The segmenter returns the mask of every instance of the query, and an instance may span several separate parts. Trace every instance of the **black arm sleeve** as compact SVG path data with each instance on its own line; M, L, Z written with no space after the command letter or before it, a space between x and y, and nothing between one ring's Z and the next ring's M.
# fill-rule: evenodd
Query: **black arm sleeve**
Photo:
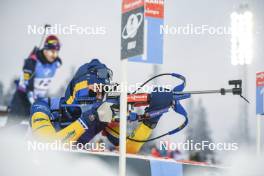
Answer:
M27 92L29 91L33 91L34 87L33 88L34 82L34 75L36 64L36 60L31 58L27 58L29 59L25 59L23 69L23 74L24 80L26 84Z

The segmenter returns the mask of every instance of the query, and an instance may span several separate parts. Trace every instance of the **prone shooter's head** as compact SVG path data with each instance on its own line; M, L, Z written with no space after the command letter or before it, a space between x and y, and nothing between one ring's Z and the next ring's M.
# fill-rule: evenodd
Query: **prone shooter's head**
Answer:
M95 106L100 105L103 99L104 95L103 89L100 89L101 86L110 84L112 77L112 72L106 65L102 63L97 59L92 59L90 62L83 65L78 69L71 81L67 87L62 107L67 115L65 117L67 122L70 119L74 120Z
M103 99L103 86L105 85L109 85L112 79L112 72L106 65L102 63L97 59L92 59L90 62L85 64L80 67L74 76L67 88L65 96L67 104L71 104L75 103L80 104L84 104Z

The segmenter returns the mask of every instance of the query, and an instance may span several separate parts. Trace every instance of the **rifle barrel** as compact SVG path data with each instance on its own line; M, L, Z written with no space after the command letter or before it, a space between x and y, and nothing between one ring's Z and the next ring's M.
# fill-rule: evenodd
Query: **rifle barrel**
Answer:
M218 90L209 90L193 91L189 91L177 92L173 92L174 95L191 94L215 94L220 93L221 95L223 91L226 93L233 93L233 89L220 89Z

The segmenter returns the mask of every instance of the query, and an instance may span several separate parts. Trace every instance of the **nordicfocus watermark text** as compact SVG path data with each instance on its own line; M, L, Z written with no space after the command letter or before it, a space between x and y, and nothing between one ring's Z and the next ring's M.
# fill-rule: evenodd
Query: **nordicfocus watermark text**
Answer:
M59 151L74 151L78 150L95 151L104 151L106 148L106 144L104 143L84 143L86 144L75 142L77 141L71 141L67 143L64 143L59 140L55 140L57 141L49 142L45 142L47 143L36 141L27 141L27 147L28 151L54 151L52 150Z
M70 25L55 24L51 26L46 30L47 35L48 34L59 35L71 35L75 34L80 35L105 35L106 33L106 27L104 26L79 26L74 24ZM27 33L30 35L41 35L45 33L45 28L44 26L32 25L28 25L27 28Z
M123 91L129 92L133 92L139 89L139 87L142 92L171 92L172 88L172 85L168 84L162 85L156 85L154 84L150 85L146 85L142 87L141 86L142 83L128 84L130 85L124 84L118 84L112 83L114 84L106 84L108 85L100 84L92 84L93 90L97 90L100 92L104 92L108 93L115 92L119 93Z
M189 140L183 143L176 143L165 141L160 141L159 144L159 149L162 150L175 150L177 149L181 151L183 150L186 151L194 151L192 150L199 151L209 150L214 151L236 151L239 149L238 144L239 143L224 143L226 142L218 143L213 143L208 141L194 142L193 140Z
M230 35L231 33L231 27L223 26L217 26L203 25L199 25L187 24L185 25L176 25L178 26L162 25L160 27L160 34L169 35L206 35L204 34L211 35Z

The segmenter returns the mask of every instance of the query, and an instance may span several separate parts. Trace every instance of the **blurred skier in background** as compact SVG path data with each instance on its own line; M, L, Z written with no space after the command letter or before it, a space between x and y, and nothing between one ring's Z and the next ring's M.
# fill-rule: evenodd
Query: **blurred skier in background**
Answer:
M119 123L111 121L114 115L113 104L104 99L104 92L103 92L95 88L94 84L109 85L112 78L112 71L97 59L93 59L90 63L85 64L80 67L68 86L64 97L60 98L49 98L45 100L41 100L34 103L31 110L31 124L33 135L48 141L56 140L60 140L64 142L68 142L76 141L84 144L89 143L94 136L102 132L102 135L106 136L109 141L115 146L118 147L119 143ZM134 140L147 140L156 126L161 115L159 117L151 119L145 119L141 122L138 125L127 140L127 153L138 153L145 142L138 142ZM148 108L147 113L152 111L155 109ZM151 101L160 101L154 99Z
M58 55L61 47L60 41L57 37L53 35L49 35L45 40L44 45L42 49L36 48L34 50L26 60L25 58L23 69L23 74L18 81L16 90L11 101L10 107L10 111L8 115L6 126L7 127L20 124L24 120L29 118L30 114L30 110L31 106L37 99L45 97L52 79L55 75L56 71L62 64L62 62Z

